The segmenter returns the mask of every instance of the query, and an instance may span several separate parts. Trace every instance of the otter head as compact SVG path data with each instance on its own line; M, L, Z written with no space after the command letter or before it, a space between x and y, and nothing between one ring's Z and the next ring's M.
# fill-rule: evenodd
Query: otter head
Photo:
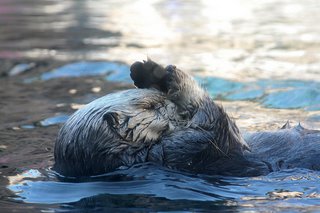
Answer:
M55 146L55 170L65 175L76 176L93 175L111 171L123 165L129 166L135 163L144 162L148 151L153 144L157 143L162 136L171 133L179 126L178 118L175 112L177 107L163 95L163 93L153 89L132 89L107 95L92 102L80 109L72 115L60 130Z

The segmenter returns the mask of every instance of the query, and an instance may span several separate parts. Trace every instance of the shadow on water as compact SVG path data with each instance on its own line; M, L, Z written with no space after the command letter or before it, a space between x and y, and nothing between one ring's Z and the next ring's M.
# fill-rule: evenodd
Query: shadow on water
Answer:
M54 211L88 211L115 210L138 211L197 211L230 210L246 211L252 209L263 211L270 210L283 210L288 211L301 208L311 210L317 207L320 196L320 190L319 186L320 176L319 172L298 169L272 173L264 177L244 178L213 176L199 176L181 173L158 167L151 164L141 164L128 169L124 168L115 172L86 179L69 179L61 177L51 171L41 173L36 170L30 170L19 175L8 177L10 181L9 189L17 195L10 199L15 201L43 205L55 205Z

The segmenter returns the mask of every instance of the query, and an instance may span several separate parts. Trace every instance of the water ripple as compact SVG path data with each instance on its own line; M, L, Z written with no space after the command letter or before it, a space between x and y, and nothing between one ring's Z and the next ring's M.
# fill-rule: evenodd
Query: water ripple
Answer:
M296 169L272 173L263 177L246 178L211 176L199 176L181 173L158 167L151 164L141 164L128 169L119 170L115 172L90 178L85 180L65 179L51 174L51 178L47 175L42 176L43 180L39 180L39 171L32 181L34 172L28 175L24 174L24 178L12 183L8 188L18 196L16 199L27 203L50 204L68 204L68 208L72 209L77 207L88 208L93 202L95 207L104 208L110 207L110 201L114 204L115 200L123 202L122 206L133 205L139 208L146 208L150 210L161 209L157 204L158 201L169 208L172 208L176 210L181 209L182 203L185 209L191 209L197 206L204 211L208 207L223 203L226 205L221 208L237 207L240 211L260 200L265 202L254 205L271 208L277 207L278 203L274 200L280 201L286 199L287 204L294 200L295 207L316 207L320 199L320 189L317 184L320 180L320 173L313 171L302 169ZM136 203L137 198L139 200L152 200L156 201L155 203L141 202ZM58 208L64 208L64 205L62 205ZM16 177L9 177L10 180ZM290 205L285 207L290 209Z

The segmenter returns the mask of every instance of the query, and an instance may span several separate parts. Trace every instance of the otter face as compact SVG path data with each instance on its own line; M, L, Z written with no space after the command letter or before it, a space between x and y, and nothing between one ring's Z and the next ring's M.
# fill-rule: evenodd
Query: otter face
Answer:
M160 93L156 91L152 91L155 93L152 96L146 96L142 98L130 98L130 105L126 104L125 99L123 104L116 105L112 105L103 116L103 120L105 120L114 134L122 140L133 145L152 143L157 142L162 136L172 132L182 124L178 121L179 119L176 114L176 106L172 102L168 100ZM139 92L146 93L151 92L142 90ZM144 94L148 95L152 94Z

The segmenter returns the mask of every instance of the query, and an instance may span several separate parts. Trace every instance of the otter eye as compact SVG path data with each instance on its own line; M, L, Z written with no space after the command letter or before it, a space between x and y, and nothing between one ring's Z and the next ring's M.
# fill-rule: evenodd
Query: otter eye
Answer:
M114 112L109 112L103 115L103 120L107 121L108 125L112 127L116 127L119 123L118 114Z

